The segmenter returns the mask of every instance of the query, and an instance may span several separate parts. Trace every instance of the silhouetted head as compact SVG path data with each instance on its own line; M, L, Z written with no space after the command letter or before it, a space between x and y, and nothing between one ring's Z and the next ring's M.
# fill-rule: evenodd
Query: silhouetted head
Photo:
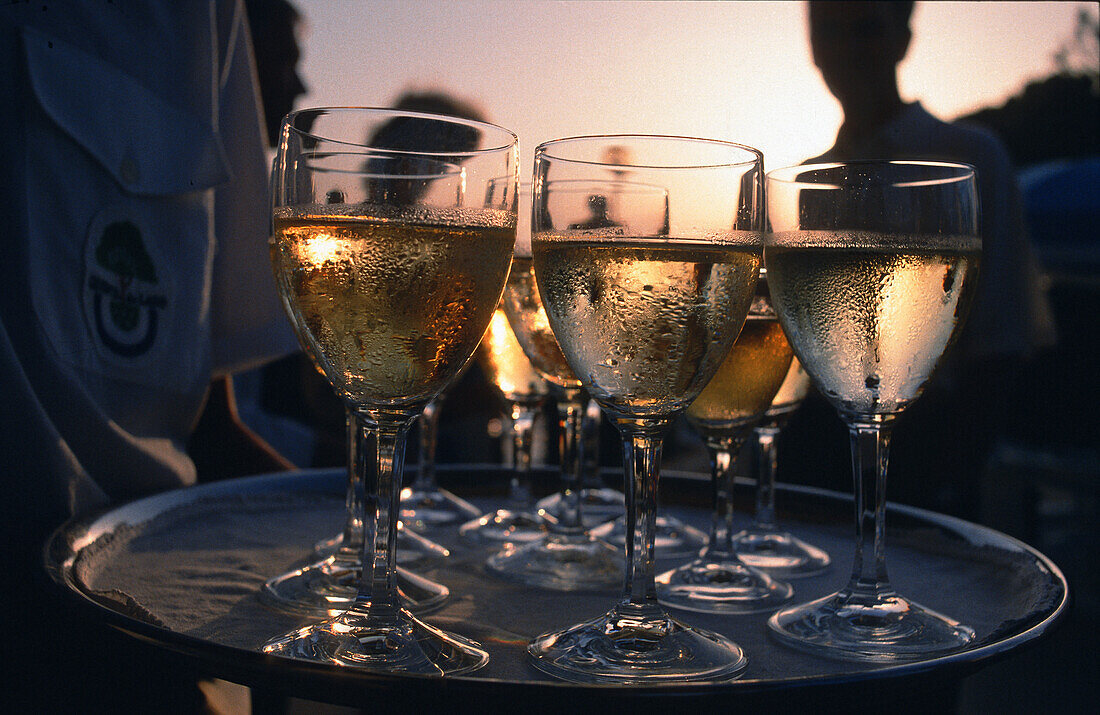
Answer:
M438 122L407 117L400 117L391 120L379 128L368 140L368 145L376 148L405 151L466 152L477 148L480 138L480 132L476 127ZM476 107L451 96L437 92L407 93L401 96L392 108L399 110L443 115L484 122L484 115Z
M272 146L277 143L282 118L292 110L296 98L305 93L306 89L297 71L300 52L296 32L301 16L291 3L286 0L246 0L246 7L252 37L260 90L269 142Z
M845 108L846 115L851 107L864 105L884 96L897 95L896 68L906 54L911 38L909 23L914 2L853 2L814 0L809 3L810 39L814 61L829 89Z
M427 152L441 155L431 159L409 156L404 158L387 156L368 160L364 168L369 172L396 172L406 175L426 171L435 171L439 162L457 164L464 160L461 154L476 150L481 142L481 132L476 126L417 117L403 116L390 119L376 129L365 141L370 148L407 152ZM439 92L407 93L399 97L393 108L397 110L441 115L476 121L486 121L479 109L460 100ZM416 202L423 196L427 186L424 182L413 180L367 178L367 192L375 202L401 205ZM446 156L453 151L456 156Z
M605 196L596 194L588 196L588 205L593 217L606 218L608 213L608 201Z

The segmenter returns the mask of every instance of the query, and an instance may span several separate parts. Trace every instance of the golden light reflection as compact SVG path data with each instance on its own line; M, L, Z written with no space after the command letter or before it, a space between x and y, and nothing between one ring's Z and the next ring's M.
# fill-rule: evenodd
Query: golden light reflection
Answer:
M300 242L299 246L304 262L310 265L318 266L336 259L344 243L336 236L325 233L319 233Z
M547 386L531 365L514 334L502 308L498 307L493 316L482 342L480 355L483 368L489 378L505 396L519 395L546 394ZM544 312L541 319L545 320Z

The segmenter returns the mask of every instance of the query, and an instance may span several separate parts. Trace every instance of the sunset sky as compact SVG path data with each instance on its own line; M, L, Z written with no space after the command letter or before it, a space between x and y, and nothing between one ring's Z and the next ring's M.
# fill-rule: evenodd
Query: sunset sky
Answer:
M545 0L293 0L305 18L301 74L310 91L297 106L355 105L387 106L405 89L443 89L482 107L489 119L519 134L525 168L538 142L567 135L624 132L661 133L704 136L749 144L763 150L768 168L796 163L830 147L842 114L813 65L808 47L805 4L796 2L552 2ZM947 120L981 107L1000 104L1031 80L1044 77L1054 69L1052 54L1071 36L1079 7L1096 12L1095 2L918 2L913 19L914 40L899 75L903 100L920 99L928 110Z

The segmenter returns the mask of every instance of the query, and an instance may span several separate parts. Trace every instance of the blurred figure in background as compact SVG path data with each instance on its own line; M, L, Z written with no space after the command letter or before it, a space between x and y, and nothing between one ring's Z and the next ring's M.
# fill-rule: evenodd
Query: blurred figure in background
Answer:
M1055 342L1053 322L1026 233L1014 171L1004 146L990 131L971 125L945 123L928 113L918 101L907 103L899 95L897 69L910 47L913 2L812 2L808 3L810 39L814 61L828 87L843 107L844 120L832 149L806 162L903 159L956 161L974 165L978 171L983 247L979 292L957 345L949 352L922 398L901 416L906 425L897 431L892 444L890 498L971 518L977 514L981 474L997 441L1003 437L1022 366L1040 349ZM819 484L843 489L850 459L844 429L821 397L813 397L780 439L803 445L803 449L780 449L781 460L786 457L788 474L819 475Z

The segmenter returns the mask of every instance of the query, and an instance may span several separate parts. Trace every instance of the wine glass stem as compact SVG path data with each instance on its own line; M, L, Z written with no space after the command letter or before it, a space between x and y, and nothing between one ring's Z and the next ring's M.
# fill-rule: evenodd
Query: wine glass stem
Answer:
M396 619L400 607L396 590L396 544L402 473L406 435L414 418L408 415L403 421L391 415L370 415L361 411L358 416L360 424L356 464L361 471L365 494L363 523L365 527L362 557L363 568L359 592L352 610L362 613L368 611L373 619Z
M508 497L509 503L526 507L530 505L532 501L530 478L533 427L537 412L537 406L516 401L511 404L511 430L513 442L513 454L512 475Z
M442 393L428 403L424 408L419 419L419 436L417 474L412 486L413 492L432 492L438 489L435 470L435 456L436 452L439 418L439 413L444 399Z
M708 440L707 445L710 456L713 493L713 511L711 533L703 554L711 558L732 558L734 553L733 537L733 494L735 474L734 466L738 450L743 443L743 439L725 437L717 440Z
M347 486L345 504L345 512L346 518L342 537L337 556L347 559L358 559L363 547L364 533L363 515L364 511L364 493L363 470L357 461L365 454L359 444L361 427L355 411L349 407L345 409L348 449Z
M602 411L594 400L589 400L585 410L582 422L581 443L579 447L582 467L581 485L586 488L597 489L602 486L599 461L600 433L602 421Z
M655 568L654 550L656 529L657 489L663 439L663 434L634 433L624 436L623 443L626 481L624 491L626 499L626 568L621 606L656 607Z
M557 523L551 525L551 530L557 533L570 534L582 534L584 530L582 519L582 504L580 490L581 462L579 458L578 442L583 414L583 405L580 399L580 388L565 388L559 391L557 403L559 423L559 451L561 466L561 506Z
M754 429L758 466L753 525L754 529L760 531L772 531L776 529L775 506L775 482L777 467L777 458L775 440L781 429L772 424L761 424Z
M856 548L852 575L848 589L854 593L882 593L892 591L886 570L885 555L885 496L886 474L893 415L875 415L867 418L848 420L852 453L856 526Z

